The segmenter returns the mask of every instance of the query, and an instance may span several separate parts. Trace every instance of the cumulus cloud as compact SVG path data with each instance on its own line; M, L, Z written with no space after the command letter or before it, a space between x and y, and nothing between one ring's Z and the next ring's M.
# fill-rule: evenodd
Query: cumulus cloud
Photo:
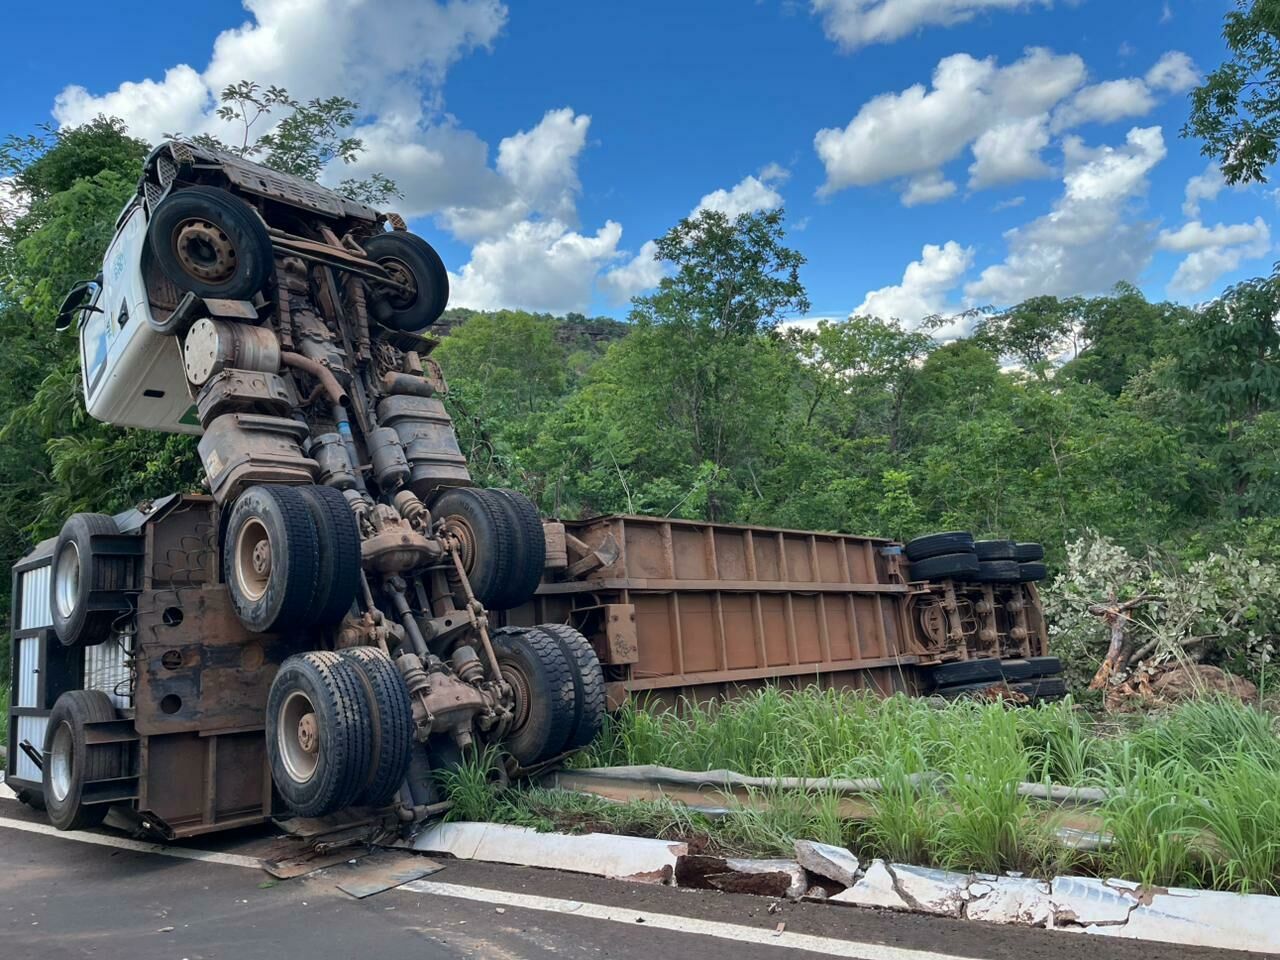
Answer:
M973 190L1052 174L1042 155L1054 136L1086 123L1106 123L1147 114L1156 106L1158 92L1182 89L1195 67L1186 55L1175 51L1165 54L1144 77L1130 77L1086 85L1087 72L1083 59L1073 54L1059 55L1043 48L1030 48L1017 60L1002 68L993 56L980 60L961 52L938 61L929 85L916 84L899 92L886 92L867 101L845 127L824 128L815 135L814 146L827 175L818 195L827 196L847 188L897 180L915 203L933 195L919 186L946 182L945 168L967 148L972 152L968 187Z
M1009 251L1003 262L985 268L977 279L965 286L965 295L971 303L1013 304L1034 295L1087 293L1108 289L1120 280L1133 280L1150 259L1155 243L1150 226L1125 220L1127 202L1146 191L1148 173L1167 155L1160 127L1131 128L1123 146L1088 147L1077 137L1068 137L1064 143L1065 176L1063 192L1049 213L1004 234Z
M627 302L634 296L657 286L665 274L662 264L657 258L657 244L651 240L645 242L638 254L629 261L605 272L598 282L598 288L612 304L619 305Z
M846 127L819 130L813 143L827 175L819 194L828 195L851 186L864 186L893 178L936 171L990 129L1040 116L1084 82L1085 63L1076 55L1059 56L1037 47L1009 66L998 68L994 57L979 60L963 53L946 57L937 63L929 89L918 83L899 93L884 93L865 103Z
M1264 256L1271 250L1269 228L1260 216L1251 223L1223 224L1207 227L1198 220L1192 220L1176 230L1160 231L1158 244L1160 249L1187 254L1177 268L1169 284L1170 290L1188 294L1200 293L1225 274L1237 269L1243 261Z
M1122 118L1142 116L1150 112L1155 106L1155 98L1144 80L1137 78L1126 78L1090 85L1080 90L1054 112L1053 125L1055 132L1091 122L1113 122Z
M1198 219L1200 215L1200 202L1214 200L1227 184L1219 166L1212 161L1202 173L1190 177L1185 187L1182 213L1190 219Z
M813 0L812 9L822 17L825 34L846 51L877 43L889 43L927 26L949 26L970 20L982 13L1025 9L1035 6L1050 6L1051 0L922 0Z
M973 162L969 168L969 189L980 189L1000 184L1047 176L1053 172L1041 158L1041 151L1049 144L1049 134L1044 116L1037 116L998 125L983 132L972 145Z
M599 271L616 257L623 229L616 222L608 221L592 236L570 230L565 224L552 220L543 222L523 221L514 225L502 236L481 241L474 246L470 261L456 274L451 274L451 305L478 309L512 307L556 313L587 310L591 299L594 280Z
M1145 81L1150 87L1172 93L1185 92L1199 83L1200 77L1194 63L1188 55L1180 51L1169 51L1163 55L1145 76Z
M956 183L945 178L940 171L931 171L910 179L901 195L902 205L909 207L938 202L951 196L957 191Z
M689 216L695 216L703 210L712 210L720 212L731 218L742 214L775 209L783 205L783 198L775 186L789 178L789 171L774 162L761 170L757 176L748 176L728 190L721 188L704 195Z
M853 314L901 320L910 327L916 325L927 316L947 311L947 293L954 288L973 262L973 248L963 247L955 241L949 241L942 245L925 244L919 258L906 266L901 283L868 292Z

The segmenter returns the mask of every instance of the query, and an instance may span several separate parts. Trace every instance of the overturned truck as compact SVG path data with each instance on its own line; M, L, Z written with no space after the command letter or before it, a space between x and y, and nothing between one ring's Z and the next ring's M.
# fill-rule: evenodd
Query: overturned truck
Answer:
M502 756L496 778L526 775L555 764L596 737L609 699L721 696L762 682L819 683L952 696L998 686L1026 702L1059 694L1034 584L1043 574L1038 547L943 533L902 545L867 538L630 517L547 524L521 493L474 487L441 397L446 388L426 331L446 308L449 278L437 254L394 215L384 215L315 185L202 146L170 140L148 157L137 194L121 214L99 278L76 285L63 305L59 327L78 323L85 403L92 416L117 425L198 435L207 493L168 495L115 515L76 514L13 567L13 668L7 782L62 830L95 825L114 807L140 831L175 839L286 815L313 818L347 812L404 832L446 808L434 774L481 748Z

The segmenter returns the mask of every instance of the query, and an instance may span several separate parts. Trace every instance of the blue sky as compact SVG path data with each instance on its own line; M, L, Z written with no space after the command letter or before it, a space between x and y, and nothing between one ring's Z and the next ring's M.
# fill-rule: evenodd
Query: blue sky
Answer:
M627 296L648 289L658 277L643 245L703 203L732 211L786 204L792 244L809 258L803 273L816 316L843 316L857 308L917 322L924 313L1011 302L1039 293L1097 293L1128 279L1152 297L1199 302L1239 279L1270 270L1273 200L1267 188L1224 189L1193 142L1180 138L1189 84L1222 60L1221 19L1230 2L1063 0L815 0L708 0L635 4L558 0L499 3L494 0L210 0L184 8L181 19L154 16L154 3L69 0L45 12L28 3L6 12L7 61L0 73L0 128L22 133L42 122L75 123L102 111L121 115L144 137L217 128L210 92L237 78L284 84L300 97L345 93L365 105L360 128L369 149L356 172L385 171L405 190L397 205L440 250L454 275L455 304L625 314Z

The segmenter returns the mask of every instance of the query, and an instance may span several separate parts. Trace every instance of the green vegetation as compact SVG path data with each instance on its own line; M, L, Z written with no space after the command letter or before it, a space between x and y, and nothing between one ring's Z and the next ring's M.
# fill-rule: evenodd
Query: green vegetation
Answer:
M628 708L611 718L601 736L576 765L657 764L695 770L726 768L761 777L879 777L885 789L865 796L873 811L866 821L841 821L836 797L820 793L764 792L723 817L711 818L667 801L622 803L541 788L513 788L495 793L474 788L486 782L485 761L448 779L456 819L484 819L548 829L590 830L690 840L703 849L761 856L788 854L797 837L846 844L860 855L962 870L1096 873L1163 885L1201 886L1246 892L1280 893L1280 742L1273 717L1236 701L1208 700L1190 703L1162 714L1097 724L1070 702L1014 711L997 704L962 702L941 706L900 696L888 699L811 688L791 695L770 689L711 709L686 705L679 713ZM1051 806L1016 791L1021 782L1104 788L1111 798L1092 814L1091 826L1115 837L1112 844L1097 852L1074 851L1057 841L1056 828L1080 824L1091 812ZM909 776L927 771L935 778L925 786Z

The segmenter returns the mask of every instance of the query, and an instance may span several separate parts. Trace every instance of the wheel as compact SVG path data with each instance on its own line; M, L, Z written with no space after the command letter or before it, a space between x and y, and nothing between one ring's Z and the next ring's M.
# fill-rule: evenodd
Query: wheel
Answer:
M509 609L520 606L532 598L542 578L546 560L546 548L545 535L537 508L527 496L514 490L496 489L491 490L504 500L508 515L515 531L511 569L505 589L494 605L494 609Z
M502 677L513 689L515 696L515 717L502 745L523 768L560 754L574 727L576 703L573 671L558 642L535 628L516 628L506 627L494 631L492 639Z
M1020 575L1020 565L1014 560L979 561L977 574L973 579L980 583L1015 583L1019 581Z
M318 562L315 594L311 602L308 617L309 622L319 626L329 626L339 623L353 606L359 589L361 565L360 537L356 519L349 503L338 489L327 486L309 485L296 488L308 507L317 532Z
M114 624L133 610L132 592L137 590L136 538L123 538L113 518L105 514L78 513L67 519L55 543L50 581L50 606L54 631L66 647L85 647L101 644L111 636Z
M573 750L586 746L599 734L606 710L605 680L598 658L589 641L579 631L565 624L541 624L536 628L557 641L568 662L573 675L575 703L574 721L564 749Z
M1001 671L1006 680L1025 680L1048 676L1057 675L1062 672L1062 664L1060 658L1053 656L1036 657L1005 660L1001 662Z
M309 504L298 489L285 486L266 485L249 487L233 505L223 544L225 577L234 608L244 625L253 632L270 632L284 626L310 623L319 572L318 535Z
M992 658L984 658L943 664L932 668L928 673L928 680L932 690L959 684L988 683L999 682L1003 677L1000 660Z
M977 575L979 564L973 553L955 553L936 556L910 563L910 581L936 580L952 578L969 579Z
M979 540L974 543L974 551L980 561L1011 560L1016 560L1016 545L1013 541L1003 540Z
M1047 568L1043 563L1037 562L1026 562L1018 564L1019 571L1018 582L1036 582L1045 579L1047 575Z
M148 228L148 242L151 253L162 273L179 288L205 298L250 300L264 288L273 268L272 245L265 225L255 211L237 197L223 190L206 186L191 186L173 192L158 204L152 214Z
M946 532L931 534L915 538L905 545L904 552L910 561L919 561L942 555L972 552L974 548L974 540L972 534L965 532Z
M347 807L368 784L373 741L370 721L371 705L361 673L354 662L328 650L291 656L282 663L272 683L267 702L265 736L272 779L287 808L300 817L320 817Z
M1031 542L1015 544L1015 559L1022 563L1039 561L1043 560L1044 554L1044 550L1042 544Z
M519 535L506 499L494 491L470 487L459 487L446 490L432 505L433 516L444 523L445 530L459 540L462 564L474 594L486 608L500 609L506 598L516 559L516 546Z
M365 687L365 693L373 707L371 716L372 750L368 771L363 785L353 801L356 805L382 808L391 803L408 773L414 739L414 722L410 697L401 675L388 655L376 647L363 646L343 649L340 654L354 665Z
M55 703L46 728L42 774L43 801L50 822L60 830L82 829L100 824L108 811L110 803L84 803L84 793L87 782L123 777L119 745L90 747L86 744L86 725L95 722L116 720L115 708L104 692L93 690L77 690L63 693Z
M397 330L418 331L436 322L447 307L449 292L448 273L437 252L422 238L408 232L398 231L378 234L363 242L363 247L368 256L386 270L391 278L408 289L386 289L375 296L372 305L375 316L380 322Z
M1067 695L1067 688L1065 680L1062 676L1046 676L1018 684L1017 688L1028 695L1033 703L1042 702L1050 702L1062 699Z

